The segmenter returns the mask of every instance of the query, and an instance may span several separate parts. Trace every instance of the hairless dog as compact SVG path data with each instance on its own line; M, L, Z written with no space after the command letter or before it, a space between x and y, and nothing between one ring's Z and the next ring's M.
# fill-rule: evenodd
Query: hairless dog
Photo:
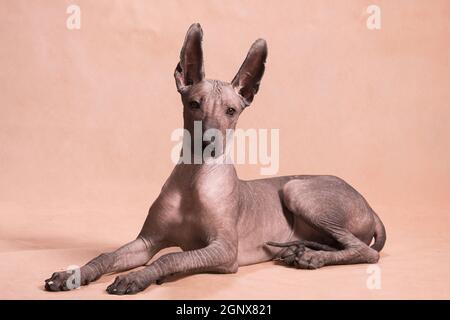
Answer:
M271 260L279 260L287 265L302 269L314 269L329 265L365 263L376 263L386 240L386 232L381 220L361 195L341 178L324 175L297 175L245 181L239 179L232 164L216 163L185 164L180 162L175 167L149 211L147 218L137 239L110 253L103 253L80 268L80 285L86 285L107 273L120 272L143 266L137 271L118 276L107 288L107 293L120 295L137 293L173 274L206 272L217 273L236 273L239 267ZM241 112L249 106L258 90L265 68L267 49L265 40L259 39L253 43L245 60L231 83L205 79L202 46L203 33L199 24L193 24L187 32L175 72L176 85L183 104L184 127L194 138L194 121L201 121L203 131L213 128L225 133L226 129L234 129ZM45 281L45 289L51 291L63 291L71 289L67 284L70 273L58 272ZM172 246L179 246L183 251L166 254L146 265L159 250ZM188 152L192 143L183 144L182 153Z

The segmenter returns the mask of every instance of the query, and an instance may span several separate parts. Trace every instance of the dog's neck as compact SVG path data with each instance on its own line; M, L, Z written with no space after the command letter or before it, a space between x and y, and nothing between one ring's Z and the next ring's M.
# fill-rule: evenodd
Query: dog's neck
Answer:
M197 184L201 184L205 186L210 185L222 184L225 191L229 187L233 187L239 180L233 163L225 161L226 159L226 152L213 158L202 159L201 163L194 163L194 155L190 154L190 159L187 157L182 157L183 153L183 148L180 155L180 162L175 166L173 174L174 176L180 184L188 183L191 187L195 187ZM191 160L190 163L182 163L183 158ZM185 150L190 150L186 148Z

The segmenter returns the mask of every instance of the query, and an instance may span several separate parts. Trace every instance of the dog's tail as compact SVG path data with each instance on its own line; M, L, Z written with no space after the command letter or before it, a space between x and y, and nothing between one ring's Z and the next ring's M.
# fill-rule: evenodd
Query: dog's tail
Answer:
M381 220L375 212L373 210L374 219L375 223L374 242L371 248L379 252L381 251L385 244L386 240L386 230Z

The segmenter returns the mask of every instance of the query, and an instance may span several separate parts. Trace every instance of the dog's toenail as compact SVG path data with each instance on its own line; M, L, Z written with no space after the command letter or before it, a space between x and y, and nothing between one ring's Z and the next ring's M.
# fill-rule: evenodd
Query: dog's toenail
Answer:
M53 281L49 281L48 284L50 285L54 283Z

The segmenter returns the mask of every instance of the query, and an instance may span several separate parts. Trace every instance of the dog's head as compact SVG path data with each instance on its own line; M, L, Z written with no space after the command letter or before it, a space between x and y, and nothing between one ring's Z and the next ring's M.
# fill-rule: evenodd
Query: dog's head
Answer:
M184 121L186 129L193 135L194 121L201 121L203 132L209 129L219 130L225 136L226 129L235 129L237 119L244 108L250 105L259 88L260 82L264 73L267 54L267 45L265 40L259 39L254 42L249 51L246 58L231 83L222 81L205 79L202 44L203 32L199 23L189 26L180 55L180 60L175 69L175 77L177 89L181 96L184 108Z

